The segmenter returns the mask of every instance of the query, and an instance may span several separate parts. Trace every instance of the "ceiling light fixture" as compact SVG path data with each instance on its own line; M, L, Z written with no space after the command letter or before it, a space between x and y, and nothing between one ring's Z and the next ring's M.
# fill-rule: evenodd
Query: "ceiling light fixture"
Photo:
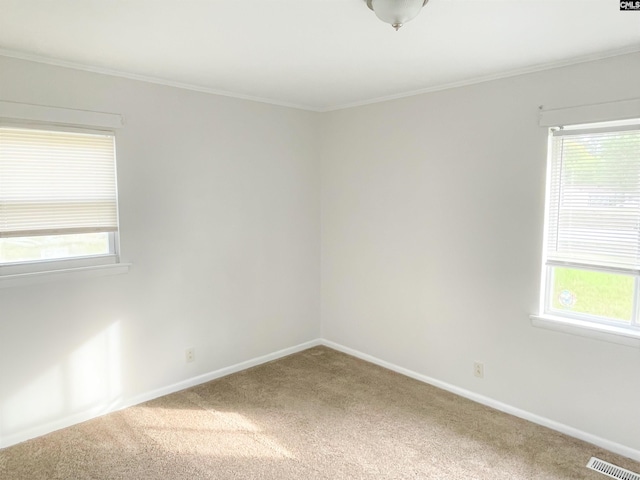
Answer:
M429 0L365 0L368 6L375 14L381 20L392 25L396 31L406 23L415 18L426 4Z

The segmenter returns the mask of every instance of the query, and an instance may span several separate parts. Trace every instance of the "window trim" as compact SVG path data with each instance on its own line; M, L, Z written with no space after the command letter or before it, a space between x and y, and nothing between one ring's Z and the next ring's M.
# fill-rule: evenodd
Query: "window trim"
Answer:
M131 264L122 261L120 254L120 220L117 178L117 151L114 152L116 183L116 206L118 231L109 233L110 254L19 262L0 265L0 288L43 283L64 279L87 278L124 273L128 272ZM29 104L14 102L0 101L0 126L6 127L27 128L64 132L75 132L93 134L107 134L112 136L117 143L117 129L124 127L124 116L117 114Z
M608 122L624 120L636 118L640 118L640 97L610 102L555 108L547 108L543 106L539 107L538 123L540 127L557 127L560 125L580 125L591 124L601 122Z
M546 314L534 314L529 316L531 324L535 327L574 335L603 341L638 348L640 348L640 333L627 328L623 328L580 320Z
M583 123L563 126L549 127L548 132L548 140L545 206L545 221L543 241L542 270L541 279L539 316L549 321L561 321L566 325L586 328L590 326L599 327L590 329L611 333L628 332L640 332L639 328L640 322L638 307L640 303L638 284L640 280L637 270L624 267L618 268L613 266L584 263L578 260L570 260L560 261L549 258L547 248L551 218L551 187L553 171L552 164L554 158L553 139L558 136L593 133L627 131L640 129L640 118L635 118L588 124ZM552 299L551 292L553 285L554 271L555 267L592 271L631 276L634 280L632 315L630 324L623 321L581 312L561 311L552 308Z
M98 128L110 130L121 128L124 126L124 117L118 114L72 109L57 107L6 101L0 101L0 118L12 121L17 121L42 123L52 125L66 125L77 126L81 128Z
M82 268L94 265L99 266L119 263L119 255L116 253L79 256L58 258L31 260L9 263L0 263L0 276L6 276L42 272L46 272L56 270L63 270L75 268ZM110 237L110 243L113 241Z
M75 280L100 277L127 273L133 264L126 262L115 263L95 264L84 266L79 266L68 268L63 268L59 265L55 269L0 275L0 289L5 288L27 286L53 282L63 280Z

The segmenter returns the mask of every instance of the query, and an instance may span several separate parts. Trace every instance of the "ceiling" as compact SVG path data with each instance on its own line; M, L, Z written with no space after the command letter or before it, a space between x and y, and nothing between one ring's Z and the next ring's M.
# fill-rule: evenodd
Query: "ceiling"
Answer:
M0 0L0 55L25 58L238 97L320 111L324 111L624 53L640 51L640 11L620 11L616 0L430 0L419 16L397 32L377 18L361 0Z

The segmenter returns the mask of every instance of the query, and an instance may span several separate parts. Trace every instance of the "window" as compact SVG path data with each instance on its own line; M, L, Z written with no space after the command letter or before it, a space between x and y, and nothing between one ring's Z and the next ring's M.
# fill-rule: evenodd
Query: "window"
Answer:
M543 314L559 318L577 320L587 324L613 327L619 332L640 333L640 120L552 128L550 132L546 214L545 245L542 302Z
M0 275L118 263L118 219L115 162L115 138L114 133L62 127L28 127L5 124L0 126Z

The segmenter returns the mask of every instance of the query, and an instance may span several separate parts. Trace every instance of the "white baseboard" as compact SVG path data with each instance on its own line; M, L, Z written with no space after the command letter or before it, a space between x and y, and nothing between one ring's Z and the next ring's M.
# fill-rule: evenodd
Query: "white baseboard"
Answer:
M640 462L640 451L580 430L575 428L526 411L473 392L418 373L326 339L316 339L304 343L191 378L126 399L117 399L109 405L75 414L0 438L0 448L5 448L18 443L110 413L222 377L299 352L318 345L323 345L442 389L492 408L524 419L635 460Z
M298 345L277 351L273 353L254 358L234 365L226 367L204 374L164 387L133 397L123 408L139 404L166 395L223 377L256 366L302 351L322 344L320 339L316 339Z
M98 407L49 422L0 438L0 448L5 448L30 439L110 413L194 386L281 358L321 344L320 338L258 357L227 367L197 376L126 399L117 399L108 405L102 405Z
M495 409L551 429L637 461L640 461L640 451L632 448L597 436L541 416L532 413L473 392L396 365L373 356L322 338L322 345L353 356L439 388Z

